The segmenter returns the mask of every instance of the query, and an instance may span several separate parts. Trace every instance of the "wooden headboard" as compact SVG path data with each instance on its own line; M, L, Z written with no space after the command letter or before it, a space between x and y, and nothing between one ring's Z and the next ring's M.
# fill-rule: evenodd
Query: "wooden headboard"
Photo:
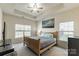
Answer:
M51 32L52 35L53 33L53 37L56 38L58 37L58 32L57 31L55 32Z

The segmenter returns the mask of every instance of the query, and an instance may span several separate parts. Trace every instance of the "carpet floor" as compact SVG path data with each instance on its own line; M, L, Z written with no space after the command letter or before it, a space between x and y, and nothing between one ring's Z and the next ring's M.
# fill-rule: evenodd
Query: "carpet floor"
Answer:
M68 54L67 49L63 49L63 48L56 46L53 47L41 54L41 56L67 56ZM13 46L17 54L17 56L37 56L35 53L28 48L26 47L28 46L23 46L23 44L21 43L19 44L14 44Z

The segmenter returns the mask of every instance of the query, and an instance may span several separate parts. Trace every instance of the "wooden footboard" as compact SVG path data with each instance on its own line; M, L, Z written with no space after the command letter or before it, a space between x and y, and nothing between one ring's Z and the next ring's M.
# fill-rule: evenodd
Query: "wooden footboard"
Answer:
M41 51L40 48L40 39L37 39L37 40L27 37L23 38L25 39L25 43L27 46L28 47L32 49L35 53L39 55L43 53L45 51L50 48L56 44L56 42L55 42L51 44L45 48L44 47Z
M25 43L27 46L28 47L32 49L36 54L40 55L40 39L37 39L37 40L27 37L24 38Z

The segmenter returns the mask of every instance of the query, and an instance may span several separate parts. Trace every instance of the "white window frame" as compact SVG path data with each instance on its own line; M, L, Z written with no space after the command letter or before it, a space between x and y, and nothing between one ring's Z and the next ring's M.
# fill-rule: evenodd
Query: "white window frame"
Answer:
M31 25L25 25L19 24L15 24L15 38L22 38L23 36L31 36ZM18 27L18 28L17 29L17 27ZM28 32L28 35L27 34Z
M73 37L74 36L74 21L69 21L67 22L63 22L59 24L59 40L64 41L68 41L68 37ZM66 28L65 27L67 26L67 27L72 25L68 25L67 23L70 23L68 22L73 22L72 27L73 25L73 28L72 29L68 28L70 29ZM60 29L60 24L65 24L67 25L64 26L65 25L63 25L64 29L63 27L63 30ZM68 33L73 33L71 35Z

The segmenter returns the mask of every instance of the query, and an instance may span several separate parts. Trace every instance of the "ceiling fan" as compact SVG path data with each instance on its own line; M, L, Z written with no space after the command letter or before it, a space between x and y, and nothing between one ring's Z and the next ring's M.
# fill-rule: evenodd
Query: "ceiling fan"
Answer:
M32 13L33 11L34 13L34 11L38 13L41 12L39 11L43 9L43 7L40 7L39 4L35 3L33 4L27 8L30 8Z

